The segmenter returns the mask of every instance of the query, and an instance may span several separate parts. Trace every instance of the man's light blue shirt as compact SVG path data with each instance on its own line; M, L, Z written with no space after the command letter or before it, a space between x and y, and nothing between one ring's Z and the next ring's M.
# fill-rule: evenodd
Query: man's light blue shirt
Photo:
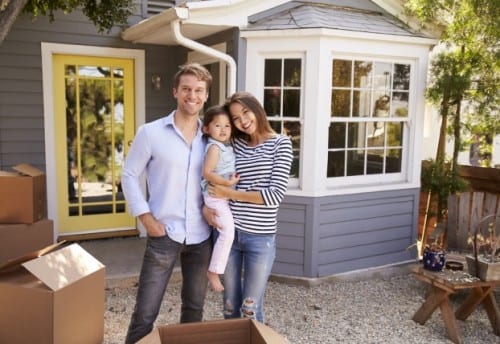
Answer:
M149 212L158 220L165 225L168 236L173 240L180 243L193 244L201 243L209 237L210 229L203 217L202 210L203 203L200 182L202 175L202 166L206 142L201 132L202 124L200 120L197 134L190 146L184 139L180 131L174 124L174 110L169 116L142 125L138 130L125 161L122 173L122 187L131 215L136 216ZM140 186L140 178L145 171L149 195L147 200Z

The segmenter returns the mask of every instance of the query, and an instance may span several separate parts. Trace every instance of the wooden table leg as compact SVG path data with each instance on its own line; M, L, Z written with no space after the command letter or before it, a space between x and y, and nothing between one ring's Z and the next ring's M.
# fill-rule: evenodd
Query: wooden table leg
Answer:
M432 289L427 298L420 308L417 311L414 315L412 319L419 324L424 325L426 321L430 318L433 313L440 305L443 301L447 299L450 293L440 289L433 286L432 285Z
M461 344L462 342L461 338L460 333L453 309L447 296L440 304L440 308L443 321L444 321L447 333L450 338L453 342L457 344Z
M492 286L488 287L476 287L471 289L468 295L465 300L460 306L457 310L455 314L457 319L465 321L470 315L483 301L486 296L492 291Z
M457 310L455 314L456 318L460 320L466 320L471 313L482 303L486 311L494 333L498 336L500 336L500 311L493 292L494 288L491 286L487 286L485 287L477 287L473 288L467 298Z
M500 336L500 311L494 295L493 292L489 292L487 296L483 301L483 305L486 311L494 332L497 336Z

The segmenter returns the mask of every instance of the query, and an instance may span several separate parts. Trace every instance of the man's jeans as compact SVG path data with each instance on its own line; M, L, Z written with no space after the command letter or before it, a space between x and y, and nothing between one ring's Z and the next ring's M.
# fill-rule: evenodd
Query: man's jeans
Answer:
M158 315L167 285L175 265L179 253L183 279L181 297L182 301L180 323L202 321L203 309L207 286L207 273L212 247L212 243L210 238L200 244L192 245L186 245L175 242L166 235L161 237L148 237L140 275L135 307L128 330L126 341L127 344L135 343L150 332Z
M226 319L243 317L255 319L260 322L264 322L263 307L263 302L265 291L276 253L275 234L266 234L262 235L245 233L236 231L224 277L224 316Z

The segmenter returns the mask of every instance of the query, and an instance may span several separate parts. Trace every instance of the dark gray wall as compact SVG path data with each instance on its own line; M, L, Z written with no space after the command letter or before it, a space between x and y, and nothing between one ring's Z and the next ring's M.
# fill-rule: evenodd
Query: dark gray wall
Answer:
M416 250L406 250L416 239L416 231L418 219L418 211L419 189L384 191L358 194L312 198L308 197L287 196L279 211L279 225L277 243L277 256L272 273L313 278L331 275L349 271L402 262L415 258Z
M145 51L146 63L145 89L146 93L146 121L160 117L172 109L175 104L171 91L172 87L171 78L177 67L185 61L186 49L179 47L170 47L150 45L136 45L123 41L119 35L121 29L115 28L109 33L99 34L93 24L78 11L68 15L56 14L54 23L50 23L47 17L40 17L34 22L27 16L19 17L0 47L0 169L7 170L14 165L25 162L45 170L45 163L42 79L41 42L102 46L118 48L141 49ZM150 86L151 75L156 73L161 74L165 82L162 91L154 91ZM130 18L131 24L144 18L137 16Z

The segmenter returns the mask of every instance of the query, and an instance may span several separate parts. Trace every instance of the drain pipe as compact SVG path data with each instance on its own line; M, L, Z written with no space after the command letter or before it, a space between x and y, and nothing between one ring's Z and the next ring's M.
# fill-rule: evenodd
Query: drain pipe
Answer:
M227 63L229 76L228 79L227 92L227 96L232 95L236 90L236 64L233 58L229 55L223 53L217 50L199 43L184 36L182 34L180 30L180 20L177 19L171 22L171 28L176 42L181 45L191 49L205 54L216 58L222 60Z

